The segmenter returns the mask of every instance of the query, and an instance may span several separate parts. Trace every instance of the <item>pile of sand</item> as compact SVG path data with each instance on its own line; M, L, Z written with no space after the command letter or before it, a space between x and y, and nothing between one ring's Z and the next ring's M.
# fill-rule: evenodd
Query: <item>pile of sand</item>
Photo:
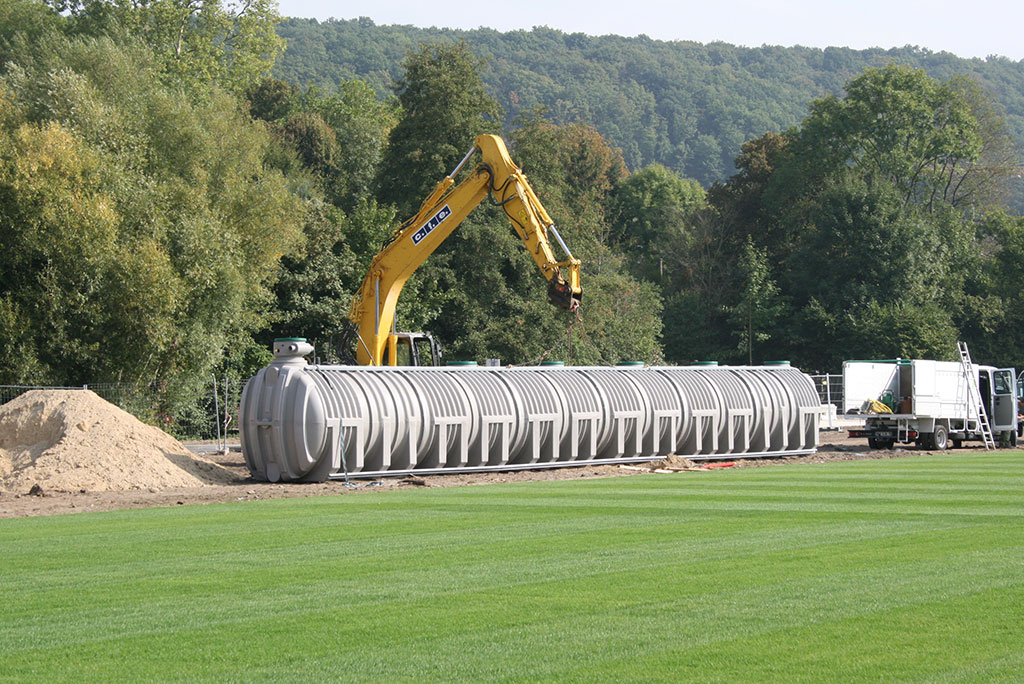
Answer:
M191 453L179 442L157 428L149 426L88 390L32 390L0 407L0 490L26 493L36 484L44 491L95 491L197 487L207 484L224 484L236 478L225 469Z

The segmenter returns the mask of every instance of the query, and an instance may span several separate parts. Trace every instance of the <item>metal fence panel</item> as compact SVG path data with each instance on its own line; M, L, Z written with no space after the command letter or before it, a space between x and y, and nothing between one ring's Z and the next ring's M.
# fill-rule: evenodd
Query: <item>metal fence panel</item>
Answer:
M75 386L13 385L0 385L0 406L31 390L90 390L106 401L130 413L145 422L156 425L178 438L207 440L222 439L238 439L238 410L243 383L237 380L223 379L211 385L203 395L196 398L196 409L177 423L161 420L154 408L155 402L153 389L122 383L101 383Z
M818 393L822 405L833 404L840 408L843 404L843 376L840 374L823 374L810 376Z
M50 390L72 390L91 389L87 386L77 386L73 387L67 386L52 386L30 385L0 385L0 404L6 403L14 399L28 391L37 389Z
M843 376L839 374L822 374L810 376L818 393L822 408L822 419L821 424L824 429L836 429L837 420L841 417L843 402Z

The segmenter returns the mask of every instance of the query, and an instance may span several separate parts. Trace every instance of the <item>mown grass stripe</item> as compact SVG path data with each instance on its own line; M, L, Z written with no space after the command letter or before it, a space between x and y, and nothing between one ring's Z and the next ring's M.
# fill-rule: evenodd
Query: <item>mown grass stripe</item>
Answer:
M705 473L382 493L372 496L289 500L0 521L0 679L46 681L112 680L277 681L325 679L375 681L1019 681L1024 618L1024 481L1021 457L1011 452L966 460L949 455Z

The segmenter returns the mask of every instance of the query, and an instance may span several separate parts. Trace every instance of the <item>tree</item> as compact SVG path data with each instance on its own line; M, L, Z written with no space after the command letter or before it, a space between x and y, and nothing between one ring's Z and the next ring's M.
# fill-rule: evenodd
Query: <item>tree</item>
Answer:
M730 226L735 228L733 249L738 252L748 238L758 247L764 249L772 261L778 261L793 249L799 225L782 217L794 209L784 202L781 206L772 203L773 197L771 191L778 165L788 162L788 149L796 132L784 134L770 132L744 143L734 165L739 171L723 183L717 183L708 190L708 200L720 213Z
M949 214L932 214L923 209L908 210L899 191L892 187L870 188L860 181L848 180L823 192L811 216L812 228L805 233L805 241L786 263L786 287L800 313L797 322L802 327L792 343L812 360L815 368L826 368L852 356L856 348L860 355L881 356L883 349L908 358L926 349L941 359L951 351L958 336L953 321L962 305L964 270L972 249L973 226ZM893 327L891 335L884 332L882 322ZM878 334L871 352L870 334ZM909 322L920 327L914 334Z
M143 40L151 48L163 71L173 80L186 81L202 90L210 80L238 92L243 92L261 76L268 74L276 59L284 50L284 42L274 31L280 19L276 0L46 0L55 9L72 17L74 30L91 35L115 34L123 30L133 37Z
M762 198L777 222L793 225L797 248L789 250L786 288L803 312L802 341L811 349L810 339L823 339L810 323L825 312L834 317L828 329L848 346L870 349L868 332L881 334L875 347L893 350L904 356L929 350L933 355L952 348L958 332L952 322L964 305L963 288L972 257L974 229L967 208L985 206L986 180L976 165L985 149L995 149L999 125L991 120L983 128L975 117L962 85L938 82L919 70L890 66L883 69L870 69L848 83L846 98L828 97L811 104L811 113L776 160L774 175ZM909 335L905 321L928 327ZM889 336L882 333L878 321L885 321L894 328ZM838 358L818 359L836 364Z
M281 256L301 247L301 207L282 176L262 164L270 140L265 131L245 118L236 100L217 89L197 103L162 85L155 58L139 43L118 44L109 39L63 38L52 33L9 66L0 83L0 268L0 346L16 348L21 360L5 357L0 376L8 381L60 384L123 382L153 391L150 405L172 417L182 411L221 361L227 347L262 326L267 320L271 285Z
M958 334L952 323L949 311L935 302L910 302L899 301L887 303L870 302L863 311L847 314L843 322L844 358L905 358L932 359L953 361L957 359L955 344ZM827 368L837 368L844 359L834 351L823 350L822 356L828 363Z
M975 81L963 76L957 76L948 81L948 87L969 105L971 114L977 123L977 128L981 141L981 149L976 163L962 165L959 170L951 170L950 182L956 184L955 192L961 203L976 209L999 211L1008 199L1012 199L1012 187L1015 180L1019 188L1020 164L1020 151L1011 138L1006 119L991 93L985 90Z
M265 76L257 81L252 82L247 89L245 95L249 105L250 114L255 118L269 122L275 122L286 117L296 109L300 94L298 87L281 80Z
M615 199L628 175L622 155L592 128L578 124L556 126L536 113L521 120L523 125L513 133L515 156L576 257L583 262L583 301L579 320L571 326L565 344L554 349L566 358L570 355L569 340L575 340L571 355L574 362L605 365L630 360L661 360L661 298L654 284L639 281L628 272L623 257L613 246L613 217L616 211ZM557 340L555 329L566 325L559 321L548 328L551 341Z
M990 212L979 222L977 234L981 249L977 251L978 258L971 270L966 289L966 303L958 323L964 339L969 342L973 357L1001 367L1019 367L1024 356L1024 294L1020 285L1024 280L1024 218L1010 215L1005 212Z
M394 226L394 215L392 209L379 207L373 199L365 200L348 215L336 207L322 200L312 198L307 201L308 210L304 226L305 242L303 251L282 258L282 270L274 289L277 300L277 319L273 321L264 341L283 336L301 336L307 338L316 348L320 357L326 360L350 360L344 347L352 342L346 334L349 327L348 314L353 295L361 285L371 257Z
M730 301L736 289L737 276L730 229L731 220L712 207L695 213L692 219L690 241L677 243L667 254L668 270L676 277L665 288L664 340L666 358L671 361L686 362L697 360L725 360L735 356L736 350L731 337L727 314Z
M266 122L287 151L276 150L271 162L283 170L292 169L295 161L317 177L317 183L329 200L343 210L350 211L375 193L375 178L388 137L397 120L397 102L393 99L381 101L364 81L354 80L338 84L337 92L326 93L313 86L303 91L278 79L264 78L250 87L246 94L251 115Z
M302 164L308 169L326 178L334 176L337 172L337 164L340 160L341 152L334 130L328 126L320 116L314 113L298 112L282 119L277 129L282 137L297 153Z
M771 277L770 267L765 252L755 247L749 238L739 258L739 270L742 286L737 304L730 308L730 322L739 329L734 333L739 339L739 348L746 351L747 365L753 365L755 343L764 343L773 338L773 329L780 319L786 307L781 300L779 290Z
M390 134L398 120L398 105L393 97L380 102L368 84L360 80L348 80L338 84L337 93L321 93L314 88L308 89L302 98L301 106L304 110L315 113L332 129L338 142L339 152L335 164L337 174L327 185L328 195L336 205L347 211L355 209L361 202L374 196L376 178Z
M971 104L964 84L936 81L918 69L890 66L869 70L848 82L846 97L828 96L812 103L810 114L801 125L781 135L769 134L744 146L735 178L709 192L733 254L744 254L743 239L765 254L768 264L780 264L778 285L785 300L792 302L796 314L787 325L791 358L815 368L827 368L856 353L881 355L883 349L902 356L927 352L941 358L957 339L957 322L972 305L964 291L978 246L974 239L973 213L990 205L994 185L980 166L985 154L992 158L1006 146L995 114L983 104ZM744 272L744 260L737 257L738 275ZM986 117L984 127L974 111Z
M870 184L887 183L896 188L905 204L914 203L931 210L940 202L956 207L973 199L968 180L975 172L973 168L981 156L983 142L978 121L973 115L962 88L932 79L923 70L893 65L870 70L847 83L845 98L830 96L810 103L811 114L803 123L793 146L793 153L803 175L825 179L850 170Z
M621 182L616 193L610 242L629 255L629 267L634 275L669 287L683 283L688 275L683 271L672 272L678 261L672 257L678 252L692 247L692 228L696 212L707 208L706 193L695 180L685 179L663 166L655 164L629 176Z
M400 217L412 216L422 201L472 147L478 134L500 132L501 111L495 100L486 94L480 74L484 61L476 58L464 43L454 45L425 45L417 51L409 53L404 63L404 75L394 86L402 111L401 119L391 131L382 162L379 179L379 198L381 202L396 205Z
M395 206L400 219L412 215L426 197L472 147L478 134L500 131L500 111L494 100L485 94L480 74L484 62L475 58L464 44L452 45L426 45L406 56L404 74L394 87L401 108L398 122L390 131L379 169L377 191L382 204ZM397 313L405 329L427 329L438 335L446 346L460 356L480 359L484 354L495 354L496 336L483 339L469 332L487 329L485 310L493 312L498 328L512 315L507 309L500 313L490 308L506 305L489 298L501 284L491 272L504 267L506 253L501 242L481 237L490 234L498 215L479 209L416 272L405 285ZM479 260L480 247L487 256Z
M60 15L44 3L37 0L0 0L0 64L5 64L18 48L12 43L37 41L44 33L59 31L63 23Z
M593 127L580 124L555 125L543 118L541 112L534 112L519 121L519 126L512 134L513 148L517 161L535 186L543 188L543 203L561 231L578 246L572 249L586 249L595 244L606 245L611 241L612 231L613 199L622 181L629 175L621 151L611 146Z

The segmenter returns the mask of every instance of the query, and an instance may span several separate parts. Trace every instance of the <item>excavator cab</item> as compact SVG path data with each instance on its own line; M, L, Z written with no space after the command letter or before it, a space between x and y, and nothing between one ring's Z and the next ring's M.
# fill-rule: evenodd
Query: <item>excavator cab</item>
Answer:
M433 338L431 334L419 332L397 332L389 336L389 342L385 349L383 365L412 366L441 366L442 351L439 342ZM395 363L391 363L392 354L394 355Z

